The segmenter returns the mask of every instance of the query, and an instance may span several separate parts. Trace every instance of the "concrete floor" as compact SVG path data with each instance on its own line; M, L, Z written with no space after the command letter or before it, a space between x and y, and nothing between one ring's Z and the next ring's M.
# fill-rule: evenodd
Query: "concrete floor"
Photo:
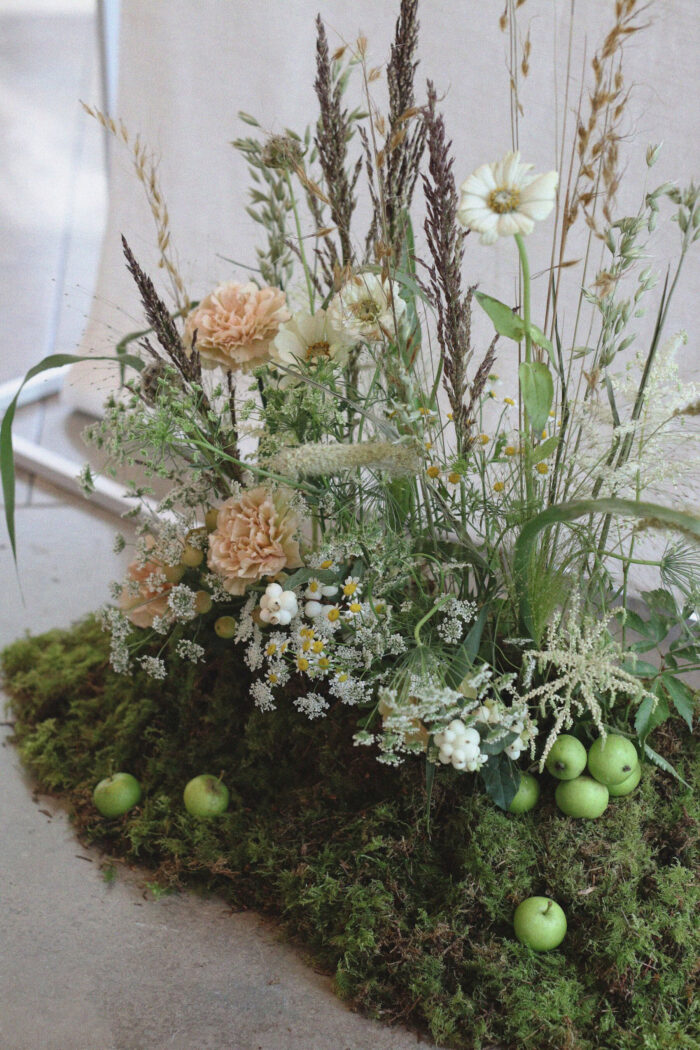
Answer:
M119 868L116 883L106 884L100 867L105 858L80 846L60 805L35 792L8 740L12 729L4 724L0 761L3 803L0 809L0 1050L376 1050L400 1050L418 1045L417 1036L359 1018L333 996L328 978L314 972L296 951L280 942L275 927L252 914L232 914L222 901L184 895L155 900L146 887L148 872ZM0 191L0 311L4 333L0 383L22 374L46 353L73 351L82 331L97 263L105 199L101 139L77 105L79 98L97 98L95 17L90 0L6 0L0 7L0 165L4 175ZM19 553L19 583L3 526L0 530L0 647L22 634L65 625L107 600L109 580L120 577L124 563L111 552L117 520L30 477L18 478L17 532ZM54 400L19 411L16 432L83 461L78 434L84 422Z

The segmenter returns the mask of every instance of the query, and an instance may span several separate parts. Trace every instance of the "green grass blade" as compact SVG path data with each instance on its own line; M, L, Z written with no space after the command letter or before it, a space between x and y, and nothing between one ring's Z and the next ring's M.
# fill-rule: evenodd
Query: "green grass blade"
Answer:
M518 591L521 619L530 636L534 637L534 622L529 596L530 589L529 580L530 567L538 535L545 529L557 524L569 522L591 514L608 514L621 517L633 517L653 520L664 526L676 529L700 542L700 517L651 503L611 498L574 501L552 506L529 521L523 528L515 544L514 559L515 582Z
M20 394L25 384L31 379L48 370L83 361L111 360L118 364L129 366L139 371L144 367L141 359L132 355L122 354L117 358L110 355L94 356L90 355L86 356L63 354L55 354L45 358L27 372L17 392L7 408L0 426L0 472L5 509L5 518L14 561L16 565L15 502L15 472L12 439L12 427Z

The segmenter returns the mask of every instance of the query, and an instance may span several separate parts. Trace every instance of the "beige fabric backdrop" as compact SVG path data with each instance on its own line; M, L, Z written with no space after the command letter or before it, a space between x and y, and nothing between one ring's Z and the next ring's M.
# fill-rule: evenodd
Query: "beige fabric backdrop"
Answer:
M160 175L184 278L192 297L201 297L220 279L243 275L223 257L253 262L258 229L245 213L247 180L244 162L228 142L248 130L236 117L238 109L254 113L271 132L289 126L301 130L315 118L314 73L314 16L320 7L332 44L354 40L361 30L369 40L370 65L386 62L398 5L362 0L212 0L122 0L118 112L133 135L137 132L161 155ZM698 0L655 0L644 15L652 27L630 39L626 49L626 80L633 88L624 161L629 175L619 199L619 213L637 210L647 175L643 157L648 143L665 141L660 160L649 177L650 187L667 178L685 182L700 169L700 110L697 75L700 35ZM422 0L419 86L430 76L444 96L443 107L454 146L459 181L481 163L501 156L510 146L509 94L506 68L507 36L498 29L502 0ZM553 115L557 98L561 121L570 7L576 8L570 99L577 99L583 68L590 83L590 58L612 23L614 0L529 0L518 10L523 34L531 31L531 74L522 86L521 152L539 171L558 166L554 148ZM108 353L117 338L142 324L138 301L122 262L119 235L124 232L145 269L155 273L154 225L125 150L115 147L112 152L110 207L96 298L82 349ZM482 248L473 236L469 241L464 275L493 294L513 299L515 258L511 243ZM696 323L700 268L694 258L688 265L673 313L671 329L688 328L690 336L683 369L696 375L700 360ZM80 405L97 408L113 374L110 367L97 364L79 372L73 395ZM548 265L550 226L546 222L528 239L534 272ZM657 240L654 253L660 270L679 240L674 226ZM499 363L500 374L512 374L513 361L504 353ZM535 291L535 317L544 283Z

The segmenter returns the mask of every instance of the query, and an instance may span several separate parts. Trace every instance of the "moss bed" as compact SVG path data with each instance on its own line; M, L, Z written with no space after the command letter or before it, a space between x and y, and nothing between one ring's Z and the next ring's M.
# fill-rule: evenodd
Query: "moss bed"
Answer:
M347 710L337 709L313 725L291 707L270 717L251 709L245 669L224 644L212 665L157 683L140 675L128 680L108 670L106 638L91 618L72 628L18 641L1 654L19 751L43 790L68 798L79 837L117 856L155 866L161 887L196 886L215 890L236 906L273 914L334 979L339 994L370 1015L426 1030L440 1046L478 1050L496 1046L511 1050L699 1050L700 1025L695 998L700 944L697 871L700 816L693 794L650 765L636 794L612 802L598 821L573 821L555 810L552 784L543 782L542 800L534 812L516 818L501 812L475 788L475 779L440 770L434 794L431 828L426 828L423 772L415 761L396 772L379 765L371 752L351 745ZM551 895L568 916L569 932L560 950L538 955L514 940L511 918L517 903L530 895ZM146 795L142 806L116 821L101 819L90 800L95 782L117 769L129 771L140 779ZM181 801L186 780L202 772L222 773L233 799L228 814L207 824L187 815ZM656 732L656 745L690 781L699 750L679 720Z

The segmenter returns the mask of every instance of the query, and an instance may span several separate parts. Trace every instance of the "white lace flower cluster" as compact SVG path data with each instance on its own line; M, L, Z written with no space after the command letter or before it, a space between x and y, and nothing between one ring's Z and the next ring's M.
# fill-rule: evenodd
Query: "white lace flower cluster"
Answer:
M471 716L474 721L483 723L494 729L498 727L510 734L516 734L516 738L504 749L506 754L513 760L517 760L523 752L532 746L539 731L537 726L532 720L525 705L517 703L510 707L495 699L487 699L481 705L471 712Z

